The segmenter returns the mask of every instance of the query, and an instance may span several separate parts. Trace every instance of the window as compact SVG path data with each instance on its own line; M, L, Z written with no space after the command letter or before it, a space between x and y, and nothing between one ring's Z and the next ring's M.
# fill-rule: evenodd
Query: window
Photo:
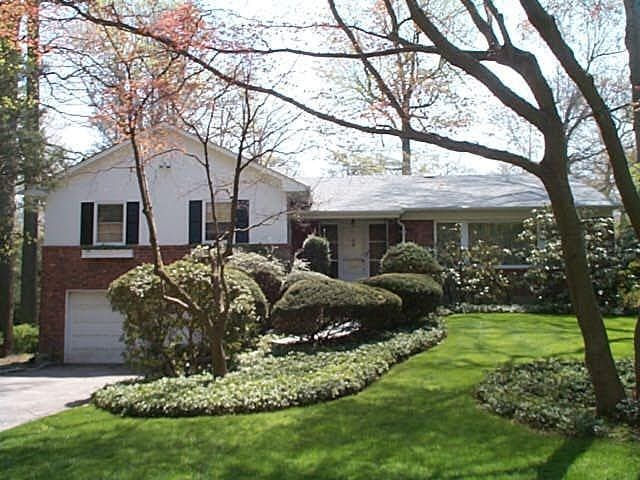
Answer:
M205 241L214 241L221 235L227 232L230 226L231 220L231 202L216 202L215 206L215 210L218 230L216 232L216 224L213 219L213 210L211 202L206 202L205 225Z
M96 240L98 244L120 244L124 243L124 204L97 204Z
M505 222L503 223L469 223L468 227L469 235L469 245L472 246L479 242L483 242L487 244L496 245L500 247L511 251L511 255L504 255L501 262L506 265L515 265L524 264L525 260L522 255L524 244L517 238L522 231L522 222Z
M205 241L214 241L222 235L227 233L231 225L231 202L215 202L215 210L218 230L216 232L216 224L213 219L213 210L211 202L207 202L205 212ZM249 202L246 200L239 200L236 211L235 232L235 243L249 243Z
M372 276L379 274L381 260L385 253L388 247L388 237L387 226L386 222L381 224L369 224L369 275Z
M330 263L330 268L329 275L334 278L338 278L338 229L337 225L333 224L327 225L321 225L320 230L321 236L325 238L329 242L331 262Z
M523 253L526 245L517 238L522 231L522 222L438 222L436 226L436 250L438 261L446 266L457 259L457 248L472 248L480 242L510 250L511 254L505 254L501 259L502 265L522 265L526 263Z

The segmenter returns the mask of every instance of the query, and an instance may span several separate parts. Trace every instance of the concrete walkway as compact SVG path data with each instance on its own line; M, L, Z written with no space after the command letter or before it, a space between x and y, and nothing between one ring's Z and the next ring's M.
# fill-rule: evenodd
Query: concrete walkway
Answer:
M24 423L88 402L92 392L107 384L123 380L134 376L122 366L98 365L57 365L34 370L28 370L0 375L0 430L5 430Z

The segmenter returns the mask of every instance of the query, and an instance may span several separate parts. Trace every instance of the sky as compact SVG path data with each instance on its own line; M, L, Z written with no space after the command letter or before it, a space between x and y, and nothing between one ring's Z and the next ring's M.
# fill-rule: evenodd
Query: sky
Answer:
M313 22L328 11L324 1L265 0L236 0L232 2L217 0L207 0L206 4L212 8L231 9L241 16L262 21L268 21L298 23ZM319 134L306 132L297 137L304 135L313 146L295 155L297 166L290 172L301 176L315 176L326 174L331 165L325 160L329 157L327 152L338 137L324 137ZM56 139L72 150L89 152L99 139L96 133L86 125L87 121L79 117L65 119L58 116L55 120ZM417 148L414 141L415 156L420 156L440 165L450 163L460 166L462 170L481 173L497 172L499 163L469 155L448 152L431 146ZM288 93L303 100L307 92L322 90L324 86L317 71L318 67L311 60L304 58L289 59L281 57L281 68L287 68L291 65L295 65L295 72L291 81L293 85ZM508 146L506 136L502 138L493 131L490 126L492 120L487 114L485 122L477 122L459 136L478 141L489 142L497 146ZM530 97L528 90L521 79L504 69L496 68L497 73L523 96ZM394 156L399 156L399 139L390 137L384 139L367 137L363 142L372 141L379 147L380 142L385 142L385 150ZM498 1L508 20L517 21L518 12L511 1ZM326 49L325 39L316 37L303 37L309 49ZM65 105L66 109L77 115L91 114L79 98L75 104ZM553 59L543 53L538 56L546 70L553 68ZM489 111L489 107L480 100L477 113ZM361 135L356 133L350 133L346 136ZM316 124L320 121L314 119L310 121ZM291 150L300 149L296 144Z

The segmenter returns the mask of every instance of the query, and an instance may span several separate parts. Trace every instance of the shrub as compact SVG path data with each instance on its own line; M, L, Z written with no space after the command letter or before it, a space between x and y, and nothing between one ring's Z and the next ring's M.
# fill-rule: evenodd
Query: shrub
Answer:
M535 428L546 430L557 430L569 435L596 434L606 434L610 426L601 419L595 417L595 396L589 376L583 361L548 359L529 363L505 366L489 374L476 389L475 395L484 407L498 414L527 424ZM637 424L638 403L628 401L619 405L620 421L633 426ZM634 384L633 364L629 359L616 363L624 385L630 391Z
M312 271L321 273L327 275L330 269L330 248L329 243L325 238L314 235L309 235L303 243L301 251L298 254L299 258L307 262Z
M329 328L355 321L362 327L372 329L380 329L391 325L399 319L402 303L400 297L390 292L365 285L352 283L332 279L301 280L286 290L283 296L274 306L271 320L275 329L281 333L312 337Z
M412 242L405 242L390 247L384 255L381 261L380 273L407 273L430 274L436 274L440 272L441 268L428 250Z
M28 324L20 324L15 326L13 330L14 340L14 353L37 353L38 349L39 333L38 327Z
M436 308L442 296L442 288L432 277L422 274L398 273L389 273L372 277L361 281L363 283L370 286L384 289L398 295L402 300L402 311L406 319L410 321L417 320L435 311Z
M292 350L282 355L275 355L267 348L240 354L238 370L220 378L213 378L210 374L198 375L186 378L164 378L151 382L133 381L106 386L92 395L93 404L114 413L133 416L172 416L216 415L267 411L311 404L334 399L361 391L397 363L412 355L436 345L445 335L444 329L439 325L437 328L423 328L408 332L398 332L361 345L343 345L313 350L309 352Z
M599 304L605 312L619 312L624 305L624 296L637 282L637 272L630 263L639 253L637 240L634 236L630 242L623 234L616 240L613 219L609 217L595 217L590 215L590 211L582 209L580 213L585 234L585 241L589 266ZM535 210L530 218L525 220L522 238L527 244L528 251L526 261L530 266L525 275L526 285L537 300L552 304L569 305L570 301L565 274L561 243L553 214L547 209Z
M317 272L300 270L294 270L286 276L285 280L282 285L282 289L281 292L283 293L293 285L298 282L305 280L331 280L331 278L326 275Z
M231 257L226 261L228 266L242 271L249 275L260 287L270 304L275 303L280 296L283 282L286 274L284 265L280 260L272 256L267 256L251 252L235 251Z
M208 368L211 361L205 329L202 321L189 315L184 308L164 299L163 287L159 278L154 274L152 265L144 264L131 270L112 282L108 291L108 296L114 309L122 313L125 318L124 325L125 361L149 375L183 375L196 373ZM225 272L231 303L231 313L227 322L224 340L226 353L231 357L243 349L253 345L257 334L257 324L266 316L267 302L260 288L249 276L238 270L227 268ZM189 257L166 266L167 273L206 310L213 311L213 300L211 290L211 268L206 263L195 261ZM176 294L167 289L166 294Z
M469 303L478 305L495 304L502 304L508 302L509 298L510 283L509 278L500 267L502 260L506 253L504 248L482 242L478 242L469 249L463 249L458 246L449 249L446 254L447 263L442 275L445 302L448 306L460 303Z

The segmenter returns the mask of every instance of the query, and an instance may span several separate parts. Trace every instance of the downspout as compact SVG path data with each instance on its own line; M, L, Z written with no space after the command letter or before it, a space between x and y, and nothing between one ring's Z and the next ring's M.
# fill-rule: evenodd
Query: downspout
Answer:
M404 243L406 242L406 226L400 219L402 215L402 212L399 217L396 219L396 223L401 227L401 242Z

